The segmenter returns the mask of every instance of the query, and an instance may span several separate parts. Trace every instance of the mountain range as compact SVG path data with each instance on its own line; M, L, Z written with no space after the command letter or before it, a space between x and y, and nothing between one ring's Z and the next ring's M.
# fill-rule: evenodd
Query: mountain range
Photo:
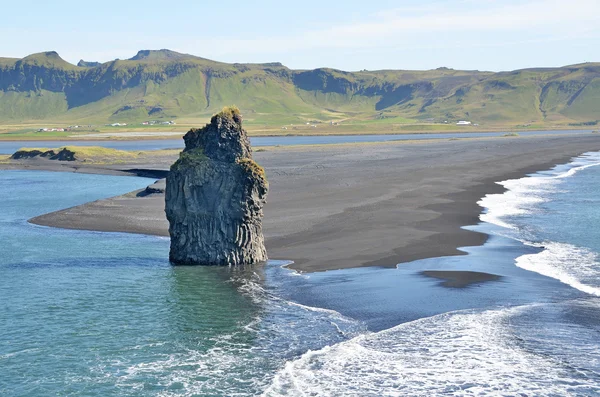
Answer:
M600 63L588 63L555 68L536 68L502 72L455 70L443 67L425 71L387 70L349 72L327 68L308 70L292 70L279 63L224 63L167 50L142 50L130 59L102 63L82 60L75 66L52 51L34 54L20 59L0 57L0 124L54 121L88 123L139 122L146 120L188 120L205 119L226 105L238 105L248 123L279 125L309 121L350 121L404 123L438 123L468 120L487 126L550 125L595 125L600 118Z

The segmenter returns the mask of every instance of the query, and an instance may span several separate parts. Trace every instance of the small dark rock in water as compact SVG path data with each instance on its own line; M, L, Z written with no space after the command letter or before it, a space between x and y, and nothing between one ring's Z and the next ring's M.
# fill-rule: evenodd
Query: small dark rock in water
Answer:
M171 238L170 259L175 264L228 265L250 264L265 261L267 257L262 230L263 207L266 201L268 186L263 169L252 160L250 144L246 132L242 127L242 118L237 108L227 108L211 118L211 123L200 129L192 129L184 136L185 148L177 162L172 165L166 186L166 213L170 226L169 230Z

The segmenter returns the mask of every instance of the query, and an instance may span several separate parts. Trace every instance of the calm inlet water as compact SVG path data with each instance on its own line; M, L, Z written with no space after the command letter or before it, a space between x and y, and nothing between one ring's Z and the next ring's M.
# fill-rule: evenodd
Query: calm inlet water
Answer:
M328 135L294 136L250 137L253 147L270 146L282 146L349 143L394 141L403 140L446 139L455 139L485 137L500 137L506 134L505 132L469 132L465 133L439 133L364 135ZM148 150L175 149L184 147L184 141L180 139L136 140L131 141L108 140L80 141L75 140L67 141L0 141L0 154L11 154L23 147L39 147L83 146L100 146L122 150ZM591 130L552 130L550 131L531 131L519 132L519 136L556 135L570 135L574 136L591 133Z
M167 260L168 240L149 236L61 230L26 224L31 216L143 187L150 181L141 178L16 171L0 171L0 248L0 395L21 396L73 395L100 396L163 396L300 395L323 396L471 395L600 396L600 242L600 154L589 154L554 170L503 183L509 191L482 199L484 223L472 228L492 235L484 246L464 248L470 255L430 259L399 265L397 269L365 268L301 275L285 269L276 261L260 267L233 269L170 266ZM421 276L420 270L477 270L502 275L502 280L460 289L441 287L439 281Z

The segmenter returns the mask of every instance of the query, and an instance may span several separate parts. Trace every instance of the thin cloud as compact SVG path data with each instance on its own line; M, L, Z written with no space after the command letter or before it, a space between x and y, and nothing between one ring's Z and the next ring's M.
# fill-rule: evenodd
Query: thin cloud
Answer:
M547 39L563 36L567 32L582 26L591 25L593 31L598 31L597 25L600 20L600 3L596 0L574 0L568 1L548 0L505 4L497 1L461 2L462 6L457 10L456 1L452 7L449 3L437 3L429 6L402 8L377 13L364 22L334 26L321 30L307 31L300 35L255 38L238 40L227 39L217 40L218 46L214 46L212 53L223 54L229 53L228 48L249 53L274 53L316 49L337 48L344 49L377 46L382 42L389 39L419 41L419 35L435 33L442 33L446 35L472 33L474 38L483 33L497 33L522 31L548 35ZM213 47L210 42L204 42L202 48ZM502 44L497 42L490 45Z

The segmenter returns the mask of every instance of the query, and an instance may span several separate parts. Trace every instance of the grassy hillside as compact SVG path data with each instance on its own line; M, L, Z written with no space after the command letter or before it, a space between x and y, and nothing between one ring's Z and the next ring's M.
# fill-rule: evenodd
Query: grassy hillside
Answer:
M498 73L453 70L445 68L426 71L375 71L345 72L331 69L291 70L278 63L264 64L227 64L166 50L142 51L129 60L117 60L101 64L83 61L76 66L64 61L55 51L33 54L22 59L0 58L0 125L82 124L131 123L138 125L144 120L175 120L179 123L191 124L203 122L225 105L236 104L242 111L249 128L278 129L291 124L303 125L307 122L341 122L348 126L366 125L381 129L406 127L418 131L424 124L442 130L460 120L469 120L489 129L493 127L595 125L600 118L598 103L600 96L600 64L590 63L559 68L529 69Z

